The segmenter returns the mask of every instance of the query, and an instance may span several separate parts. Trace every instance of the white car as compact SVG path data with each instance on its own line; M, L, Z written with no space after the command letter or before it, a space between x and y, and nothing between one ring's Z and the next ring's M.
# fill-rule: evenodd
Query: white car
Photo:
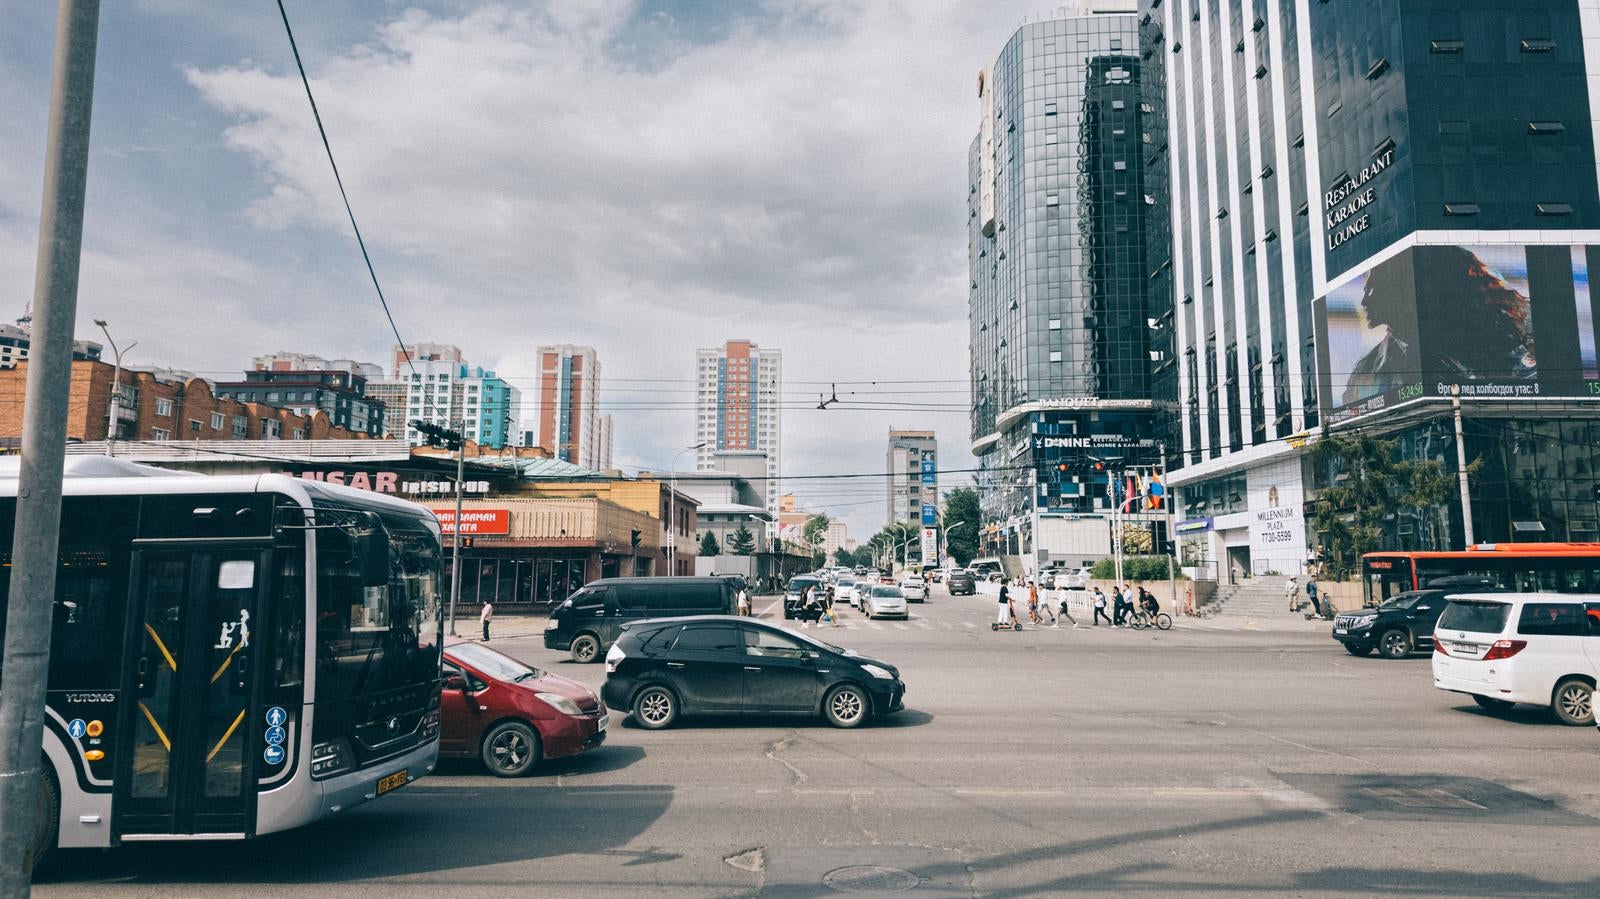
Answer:
M927 599L928 589L925 580L919 575L911 575L902 579L899 585L899 589L907 600L922 602Z
M1509 709L1516 702L1549 707L1557 720L1568 725L1594 724L1593 687L1600 675L1600 603L1600 595L1517 593L1454 594L1435 627L1432 669L1436 688L1470 695L1479 706L1494 711Z
M887 617L910 618L906 598L899 587L887 585L875 585L862 600L864 612L869 619Z
M834 584L834 596L835 602L844 602L854 607L860 607L860 583L852 575L850 577L842 577Z

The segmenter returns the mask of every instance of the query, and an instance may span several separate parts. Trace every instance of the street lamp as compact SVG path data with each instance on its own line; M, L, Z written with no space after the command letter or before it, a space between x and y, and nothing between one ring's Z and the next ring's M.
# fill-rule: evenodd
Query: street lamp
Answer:
M945 523L941 514L940 519L941 528L939 534L943 550L940 554L941 558L948 553L948 538L950 529L957 526L961 526L969 523L963 520L952 523Z
M107 439L107 455L114 455L114 443L119 425L118 417L120 394L120 373L123 353L130 350L137 345L136 341L130 344L124 349L119 348L109 332L107 322L101 318L92 321L101 329L113 351L115 363L109 403L109 421Z
M676 542L677 532L675 510L675 500L677 489L677 470L678 460L684 453L701 449L707 446L706 441L691 446L683 448L674 456L670 473L668 535L670 576L676 574Z

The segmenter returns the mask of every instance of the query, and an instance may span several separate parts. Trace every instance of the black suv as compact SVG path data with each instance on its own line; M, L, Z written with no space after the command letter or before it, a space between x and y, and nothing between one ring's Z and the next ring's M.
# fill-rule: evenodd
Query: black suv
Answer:
M1493 592L1498 589L1493 581L1472 577L1444 577L1430 582L1426 589L1397 594L1379 606L1340 614L1335 618L1333 635L1352 655L1363 656L1376 649L1381 656L1391 659L1404 659L1417 649L1432 648L1435 625L1448 603L1447 596L1467 592Z
M971 572L963 570L952 570L946 578L946 586L950 595L975 595L975 579Z
M895 666L779 627L743 617L703 616L672 620L629 622L607 656L603 697L610 708L629 713L640 727L659 730L686 714L819 714L833 726L848 728L903 708L905 686Z
M791 578L786 585L783 601L783 616L786 620L800 617L802 604L802 594L805 588L810 587L814 595L820 596L827 589L821 578L810 575L802 575Z

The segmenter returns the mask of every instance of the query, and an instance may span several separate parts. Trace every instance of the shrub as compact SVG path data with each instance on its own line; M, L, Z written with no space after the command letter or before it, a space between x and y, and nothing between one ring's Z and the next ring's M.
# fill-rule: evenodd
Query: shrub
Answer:
M1168 576L1168 556L1129 556L1124 558L1123 571L1124 579L1131 581L1166 580ZM1093 578L1099 580L1110 580L1115 578L1115 562L1111 557L1097 561L1091 568L1090 573ZM1175 567L1174 571L1180 581L1185 578L1181 571Z

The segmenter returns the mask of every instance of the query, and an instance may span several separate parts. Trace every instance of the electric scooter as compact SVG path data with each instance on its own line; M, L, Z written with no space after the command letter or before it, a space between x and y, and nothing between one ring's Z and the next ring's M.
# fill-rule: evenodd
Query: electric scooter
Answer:
M1011 623L1009 629L1016 631L1021 631L1023 626L1016 613L1014 603L1008 603L1008 610ZM999 631L1006 628L1006 626L997 621L991 623L991 631Z

